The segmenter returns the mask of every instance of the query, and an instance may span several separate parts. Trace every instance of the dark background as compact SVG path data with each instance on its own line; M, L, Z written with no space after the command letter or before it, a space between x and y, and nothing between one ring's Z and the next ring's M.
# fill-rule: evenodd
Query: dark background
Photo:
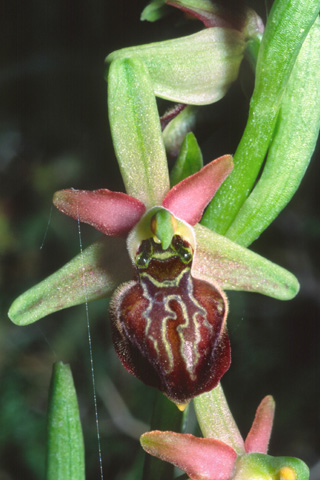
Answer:
M36 1L10 2L2 6L0 54L0 183L0 480L22 479L35 480L44 478L47 394L53 362L61 360L71 364L78 395L86 445L87 479L98 478L98 460L87 332L84 306L61 311L29 327L18 327L10 323L6 312L14 298L61 266L79 252L77 223L50 208L53 191L68 187L95 189L103 187L124 190L111 143L107 117L106 85L104 79L104 59L107 54L122 47L181 36L202 29L200 22L185 22L179 11L154 24L139 21L139 16L146 2L125 0L62 1L44 2ZM319 148L299 190L287 208L253 246L254 250L294 272L301 283L301 291L295 300L285 303L254 294L230 293L229 332L233 349L233 364L222 381L228 400L243 435L247 433L257 406L264 395L273 393L277 405L275 425L270 448L270 454L298 456L313 467L319 460L320 447L319 430L319 345L320 293L319 262L320 221L319 212ZM107 317L107 301L102 300L89 305L97 384L104 473L106 478L128 480L141 478L143 456L138 441L139 435L146 430L151 415L154 392L126 373L113 351ZM209 122L196 132L206 162L226 153L233 153L244 129L253 81L249 66L243 64L239 80L223 100L207 108ZM249 1L265 21L271 2ZM92 228L82 226L82 240L85 247L98 236ZM320 478L314 467L313 480ZM160 113L167 106L159 102Z

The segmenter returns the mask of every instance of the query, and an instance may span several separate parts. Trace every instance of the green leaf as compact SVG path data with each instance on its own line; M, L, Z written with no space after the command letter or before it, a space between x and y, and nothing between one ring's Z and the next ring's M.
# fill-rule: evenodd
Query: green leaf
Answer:
M220 382L218 386L209 392L205 393L194 398L194 406L197 417L202 433L205 438L214 438L223 442L232 447L238 455L242 455L245 453L244 444L242 437L231 413L225 397Z
M76 394L71 371L69 366L59 362L54 365L51 382L48 415L47 463L46 470L46 480L78 480L85 479L84 446L82 431Z
M106 59L107 64L119 58L138 57L145 63L150 75L154 92L157 96L180 103L202 105L216 102L225 95L232 82L236 80L245 47L245 43L242 34L235 30L216 27L209 28L192 35L171 40L134 47L126 48L111 53Z
M299 284L295 276L283 268L269 261L257 254L218 234L199 224L194 227L196 238L196 255L194 256L193 271L194 276L206 279L212 283L217 284L224 290L244 290L259 293L282 300L288 300L293 298L299 291Z
M161 204L162 200L169 189L169 178L166 155L162 137L160 122L156 103L148 71L143 62L136 58L118 58L111 64L108 79L108 100L110 125L116 154L127 193L143 202L147 208Z
M185 137L181 146L180 152L178 157L170 173L170 183L172 187L184 179L193 174L199 171L203 167L203 163L202 152L194 135L191 131Z
M280 0L275 0L266 27L259 52L257 66L255 87L251 101L248 121L243 135L234 157L234 170L216 194L203 217L202 224L221 234L225 234L236 216L243 203L250 193L265 157L273 134L283 95L293 67L303 42L307 35L319 12L320 6L319 0L294 0L287 2Z
M298 188L314 151L318 137L320 124L320 22L318 18L309 33L301 49L289 80L281 105L274 137L269 150L267 160L262 175L253 191L244 203L234 221L225 235L240 244L246 246L252 243L268 226L288 203Z
M16 324L22 326L32 323L53 312L99 298L110 296L116 287L121 283L131 278L131 264L127 253L125 241L118 238L102 237L56 272L18 297L13 303L8 313L11 320Z

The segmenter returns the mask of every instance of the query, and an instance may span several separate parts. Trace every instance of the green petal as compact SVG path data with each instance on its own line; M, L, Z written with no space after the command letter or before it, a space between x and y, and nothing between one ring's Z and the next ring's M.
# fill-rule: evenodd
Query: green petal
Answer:
M47 453L46 480L78 480L85 479L84 450L84 445L81 425L78 404L71 371L69 366L59 362L54 365L50 389L50 396L48 414L48 430Z
M209 28L192 35L162 42L127 48L113 52L106 59L107 64L118 58L138 57L144 61L150 74L154 91L157 96L181 103L200 105L216 102L225 95L231 83L236 80L243 55L245 44L242 34L235 30L216 27Z
M196 253L194 258L193 271L195 276L202 277L213 283L217 283L222 289L229 290L245 290L259 293L283 300L288 300L294 297L299 291L299 284L295 276L283 268L265 259L259 255L249 250L244 248L224 237L198 224L194 228L196 236Z
M277 122L277 126L262 175L253 191L241 208L233 223L225 235L243 246L250 245L268 226L277 216L290 200L298 188L314 151L318 137L320 125L320 23L318 18L301 48L301 49L289 80L282 102Z
M200 170L203 166L203 162L202 153L197 141L193 133L189 132L185 137L181 146L180 152L178 157L170 173L170 183L172 187L186 178L192 175Z
M110 296L117 286L131 277L131 266L124 240L108 237L103 237L94 243L56 272L24 293L14 301L8 313L11 320L16 324L22 326L30 324L53 312L99 298Z
M255 182L264 159L274 132L277 117L285 89L293 67L301 47L319 12L319 0L292 0L288 2L276 0L272 7L261 44L257 65L255 87L251 101L248 121L244 133L234 156L235 169L219 190L207 209L201 223L222 235L226 233L251 190Z
M161 204L163 198L169 189L169 178L166 155L162 137L159 115L148 71L141 60L135 58L125 59L114 60L110 67L108 79L108 98L110 126L117 158L127 193L143 202L147 208Z

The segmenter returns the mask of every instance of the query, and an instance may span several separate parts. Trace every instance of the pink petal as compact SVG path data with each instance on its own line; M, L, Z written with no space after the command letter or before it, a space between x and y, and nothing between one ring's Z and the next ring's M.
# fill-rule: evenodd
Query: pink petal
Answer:
M233 168L233 161L231 155L225 155L213 161L204 167L198 172L185 179L173 187L164 198L162 205L173 213L177 217L185 221L191 225L194 225L200 221L205 208L221 185Z
M261 402L257 409L255 417L252 426L248 435L245 441L245 449L247 453L267 453L268 446L271 434L273 422L275 407L275 403L273 397L269 395L264 398Z
M126 236L140 219L146 209L143 203L136 199L126 194L119 192L115 192L105 189L101 189L93 191L68 189L59 191L54 194L53 201L54 205L62 212L75 219L88 224L107 235L114 236Z
M185 472L193 480L228 480L232 474L237 456L235 451L229 446L218 440L206 438L199 438L189 434L182 434L171 432L152 431L144 434L140 439L142 447L150 454L175 465Z

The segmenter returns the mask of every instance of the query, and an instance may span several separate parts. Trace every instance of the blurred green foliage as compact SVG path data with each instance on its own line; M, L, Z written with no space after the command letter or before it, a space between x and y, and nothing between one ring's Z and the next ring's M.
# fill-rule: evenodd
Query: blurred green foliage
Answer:
M74 221L51 209L51 198L55 190L70 187L90 189L105 187L115 190L124 190L111 143L107 119L106 86L103 77L105 56L114 49L193 33L203 27L199 22L184 22L180 12L174 12L161 21L151 24L139 20L145 1L122 1L65 2L58 0L44 7L42 2L8 3L1 17L4 40L1 44L0 107L0 459L0 479L38 480L44 477L47 396L53 362L61 360L71 365L79 401L85 441L87 478L98 478L99 468L85 312L85 307L76 307L50 316L37 324L22 328L11 325L6 313L11 302L18 295L54 271L79 252L78 226ZM225 393L240 429L246 433L251 423L256 406L264 395L271 393L276 400L277 414L269 454L298 456L311 466L320 458L320 437L319 384L320 372L319 343L320 227L318 178L320 174L319 147L300 189L286 209L253 246L254 250L295 273L303 287L297 298L287 303L252 294L230 293L229 333L233 349L233 363L223 382ZM107 479L135 480L142 475L143 455L138 439L150 420L155 393L124 371L113 350L107 318L108 302L101 300L89 306L97 385L104 472ZM244 129L253 82L250 66L243 65L240 78L223 100L205 109L205 117L195 133L203 151L205 163L223 154L234 152ZM83 246L87 245L98 236L90 227L81 226ZM249 3L266 20L265 0L253 0ZM160 101L159 108L162 114L168 103ZM127 408L122 407L118 394Z

